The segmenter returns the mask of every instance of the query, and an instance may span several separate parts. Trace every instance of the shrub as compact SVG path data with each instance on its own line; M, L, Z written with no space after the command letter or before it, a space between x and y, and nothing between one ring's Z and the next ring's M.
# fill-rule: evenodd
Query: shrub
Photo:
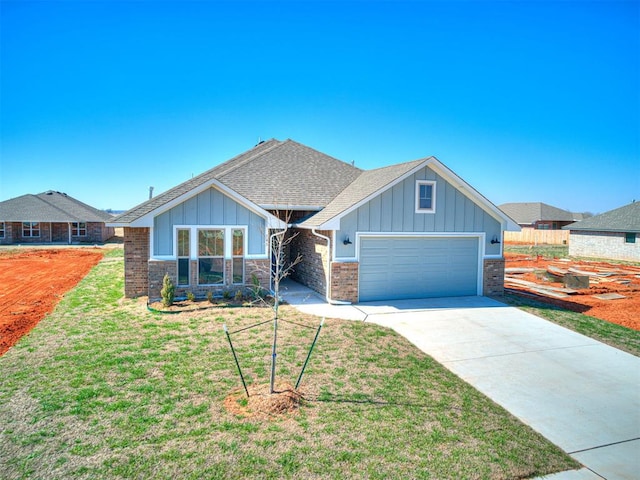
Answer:
M189 291L188 291L186 295L188 300L193 302L194 300L195 302L195 296L193 292Z
M212 291L208 291L206 295L208 302L213 303L213 293Z
M163 281L163 286L161 290L162 304L166 307L172 306L174 302L175 292L175 287L169 275L165 274Z
M228 290L224 290L223 293L223 297L226 301L227 300L231 299L232 296L230 291Z
M241 302L243 299L243 293L241 289L238 289L235 294L234 299L237 302Z

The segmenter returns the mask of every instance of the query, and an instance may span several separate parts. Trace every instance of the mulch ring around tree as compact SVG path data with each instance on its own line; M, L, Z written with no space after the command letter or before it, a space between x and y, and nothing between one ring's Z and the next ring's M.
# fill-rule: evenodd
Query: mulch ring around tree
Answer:
M248 399L244 388L237 389L228 395L224 401L224 405L228 412L234 415L246 418L268 418L273 419L297 413L303 399L303 395L290 384L285 382L277 382L274 386L274 393L270 393L270 384L253 384L246 386L249 393Z

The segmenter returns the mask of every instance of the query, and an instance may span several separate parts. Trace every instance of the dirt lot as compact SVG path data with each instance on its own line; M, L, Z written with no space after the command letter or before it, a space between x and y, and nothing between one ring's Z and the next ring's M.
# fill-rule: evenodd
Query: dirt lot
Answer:
M560 306L564 308L628 327L640 331L640 266L626 265L592 261L580 261L534 257L505 253L506 262L505 287L509 289L523 291L537 296L538 300ZM563 281L563 273L589 277L589 288L567 288ZM612 296L624 297L606 300L594 297L602 294L617 294ZM548 287L558 290L549 290L548 294L544 293ZM535 291L542 286L543 292ZM510 278L516 281L510 284ZM536 285L528 285L529 282Z
M0 326L0 356L4 353L35 326L45 315L52 311L63 295L77 284L103 257L105 251L92 249L68 248L64 249L31 249L18 252L14 251L0 251Z

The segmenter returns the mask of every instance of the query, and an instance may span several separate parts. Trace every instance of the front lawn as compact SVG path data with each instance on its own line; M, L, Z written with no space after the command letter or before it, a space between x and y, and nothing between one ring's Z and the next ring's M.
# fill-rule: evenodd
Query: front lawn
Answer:
M143 478L166 479L251 478L372 478L503 479L526 478L579 467L570 457L389 329L360 322L327 320L300 386L304 399L297 413L270 417L238 417L224 407L225 398L242 388L222 326L225 322L232 331L270 319L270 309L216 309L168 316L148 311L143 301L123 299L123 260L114 258L97 266L58 306L56 310L0 359L0 475L4 478L88 479ZM277 380L294 384L320 320L281 306L280 338ZM232 335L245 376L253 384L269 382L271 323Z

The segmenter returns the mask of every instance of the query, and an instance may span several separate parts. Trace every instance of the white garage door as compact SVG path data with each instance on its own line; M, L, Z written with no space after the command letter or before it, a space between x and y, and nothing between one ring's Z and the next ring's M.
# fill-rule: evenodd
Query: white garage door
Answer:
M474 295L478 293L478 237L449 237L445 238L421 237L362 237L360 244L359 301Z

